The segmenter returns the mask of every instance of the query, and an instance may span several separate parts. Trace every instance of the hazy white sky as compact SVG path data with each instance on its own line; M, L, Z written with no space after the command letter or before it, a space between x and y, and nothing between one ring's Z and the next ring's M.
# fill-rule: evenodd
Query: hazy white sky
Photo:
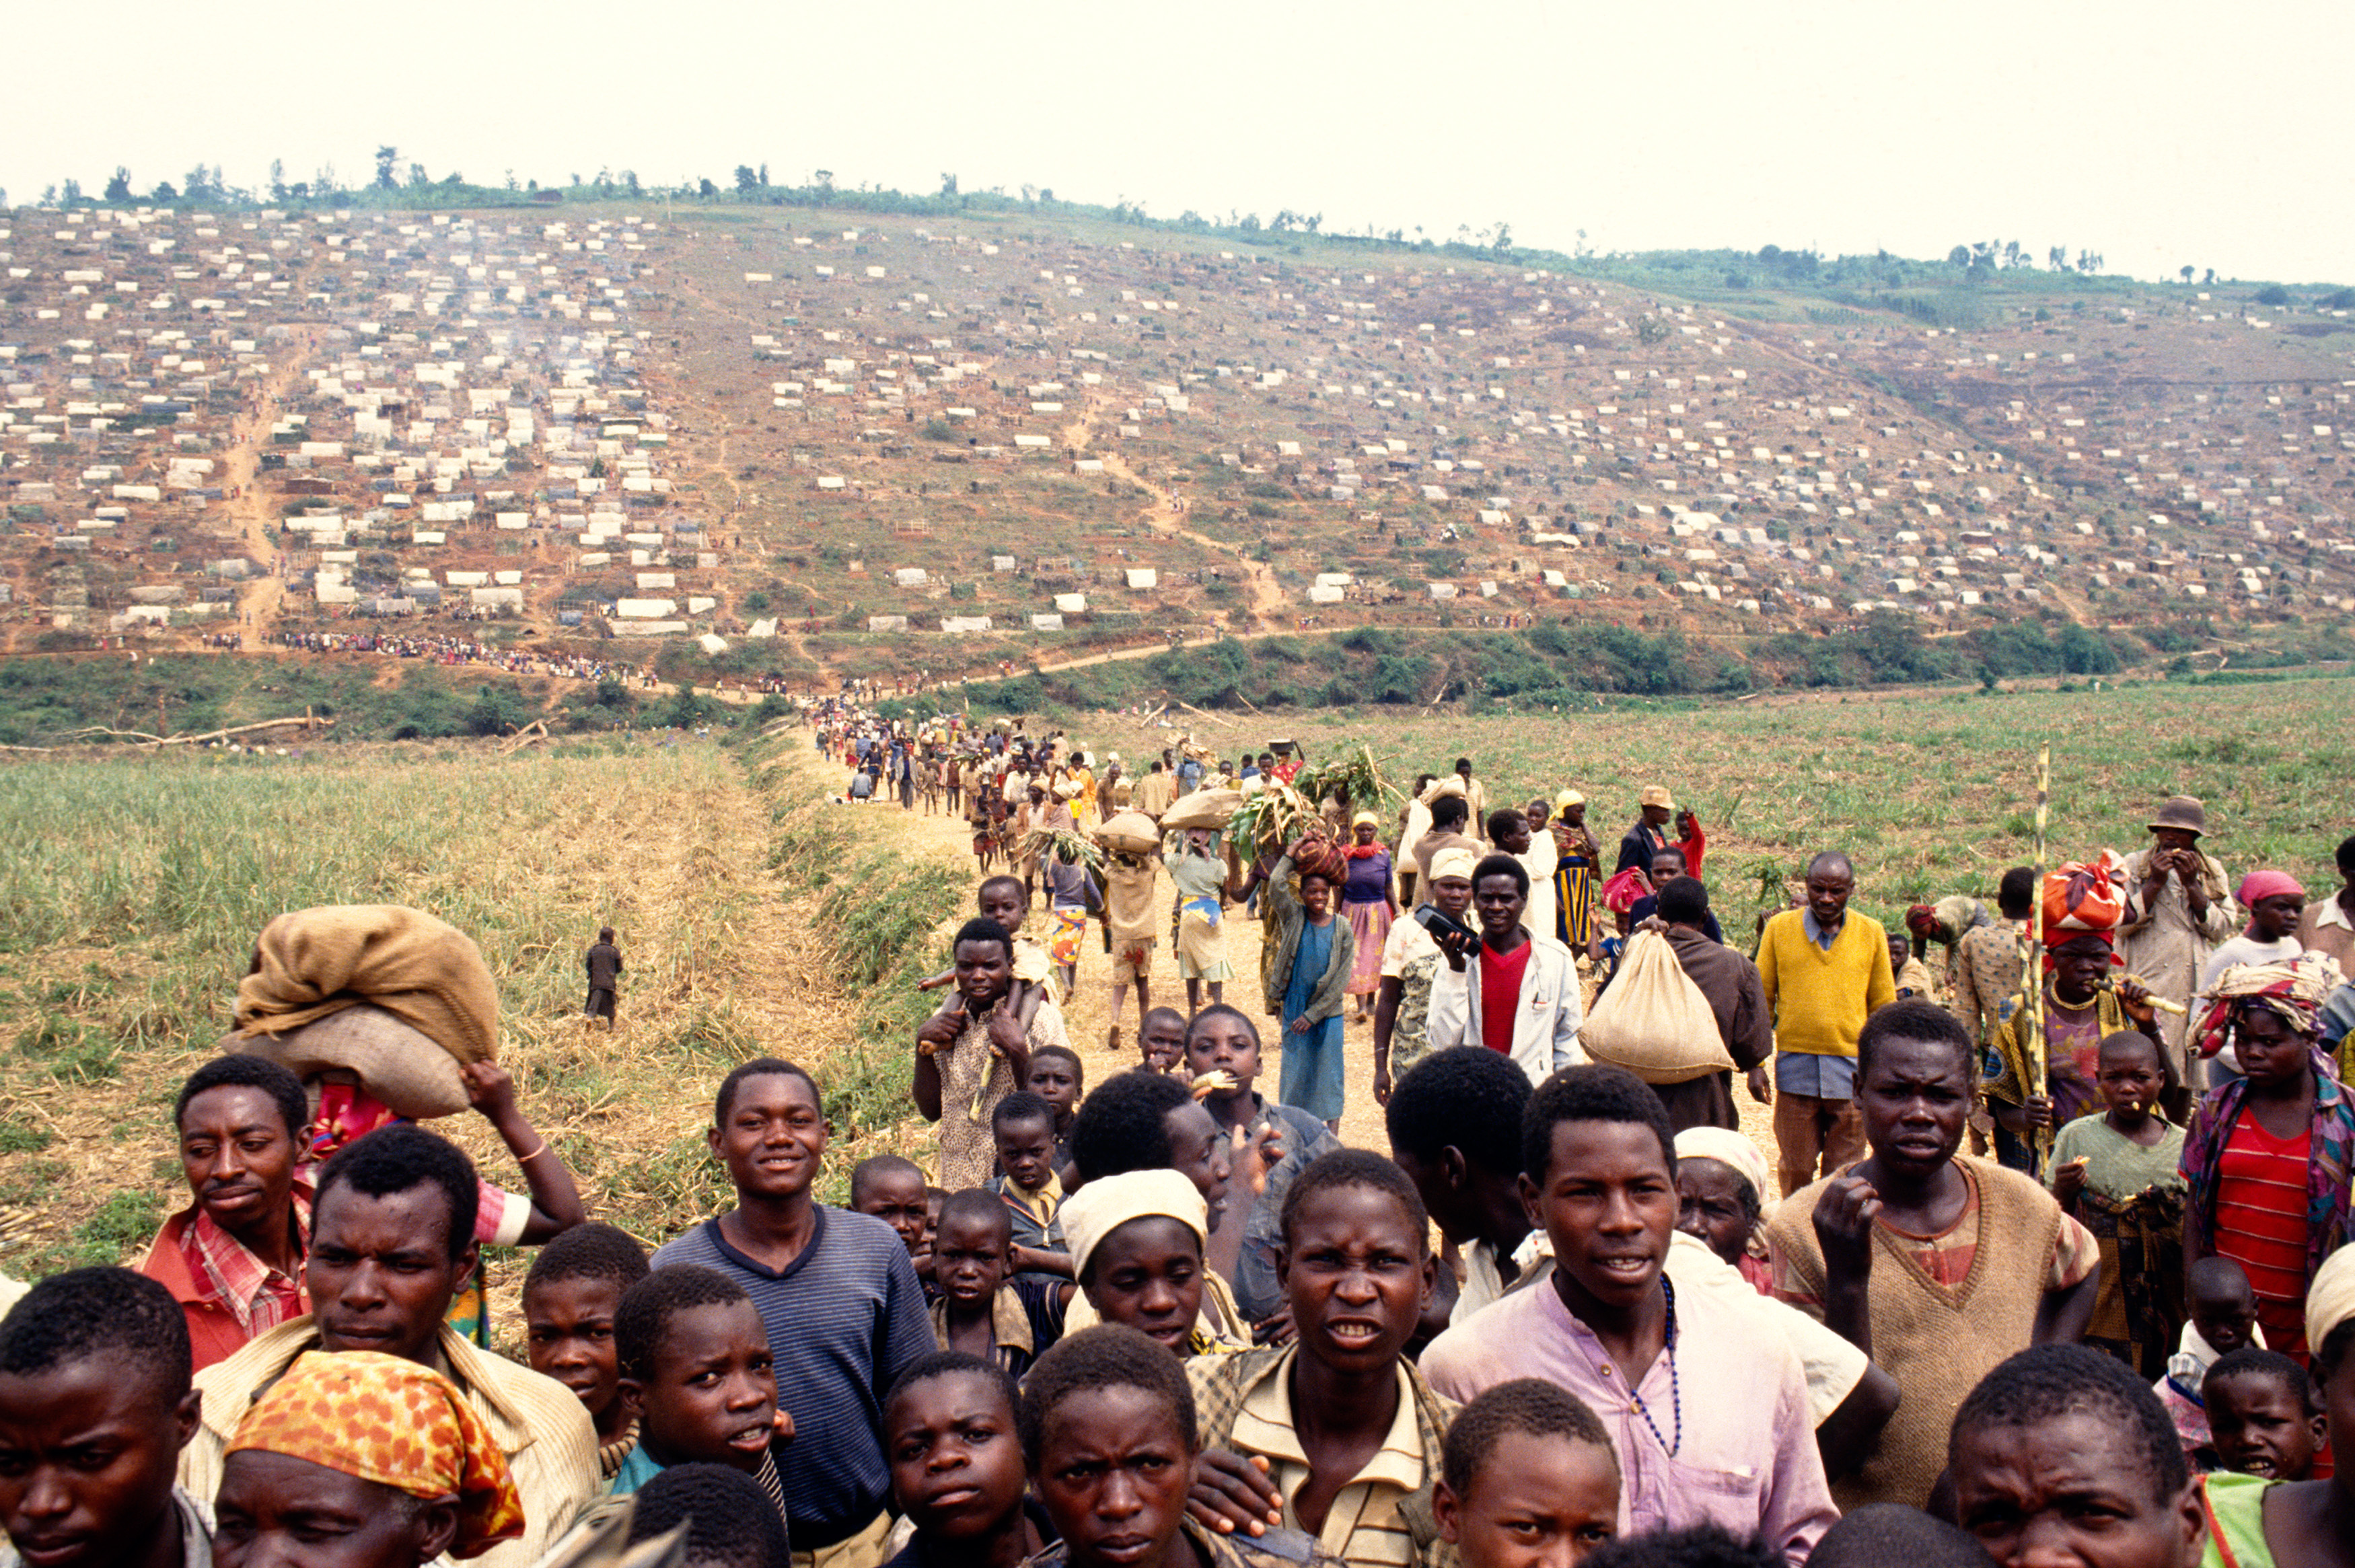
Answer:
M608 166L666 183L765 161L780 182L827 167L838 180L929 191L951 170L971 189L1038 184L1075 200L1140 199L1152 214L1321 211L1328 228L1478 229L1502 218L1521 242L1570 249L1582 228L1598 249L1776 245L1933 256L1974 238L2101 251L2110 270L2156 277L2188 262L2232 277L2355 282L2355 179L2346 134L2346 62L2355 56L2355 7L2345 1L1959 0L1945 5L1709 0L1617 4L1290 0L964 4L943 0L510 4L418 0L389 6L125 0L99 10L50 1L9 7L10 85L0 185L20 205L69 175L94 193L120 163L142 192L202 161L259 185L274 156L298 179L329 161L348 183L364 182L379 143L442 175L559 182Z

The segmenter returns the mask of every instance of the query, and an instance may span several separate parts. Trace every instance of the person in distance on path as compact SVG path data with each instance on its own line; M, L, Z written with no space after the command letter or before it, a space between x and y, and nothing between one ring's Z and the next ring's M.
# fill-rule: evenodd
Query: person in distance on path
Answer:
M600 928L596 941L588 950L583 960L589 988L583 1016L592 1021L602 1018L609 1033L616 1026L617 980L623 968L612 927Z

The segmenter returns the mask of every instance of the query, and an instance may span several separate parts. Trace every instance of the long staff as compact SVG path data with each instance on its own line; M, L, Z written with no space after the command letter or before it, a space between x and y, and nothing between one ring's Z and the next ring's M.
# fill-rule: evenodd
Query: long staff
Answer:
M2030 1097L2047 1094L2047 1046L2044 1022L2041 926L2038 908L2031 908L2024 948L2023 994L2026 1000L2026 1032L2020 1043L2030 1078L2022 1092ZM2051 747L2048 742L2040 747L2038 761L2034 864L2041 896L2046 858L2051 787ZM2036 1167L2041 1170L2049 1156L2053 1129L2048 1125L2032 1130Z

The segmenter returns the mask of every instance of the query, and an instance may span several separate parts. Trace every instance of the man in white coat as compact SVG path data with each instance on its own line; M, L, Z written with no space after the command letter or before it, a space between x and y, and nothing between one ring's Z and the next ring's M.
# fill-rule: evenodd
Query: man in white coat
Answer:
M1571 949L1550 936L1532 936L1525 924L1529 885L1529 871L1510 854L1492 854L1472 864L1470 853L1453 849L1433 859L1433 876L1470 875L1480 935L1476 943L1451 934L1433 933L1445 961L1433 980L1428 1020L1430 1044L1434 1051L1458 1045L1482 1045L1510 1057L1536 1085L1564 1066L1582 1064L1587 1059L1578 1039L1583 1011L1580 986Z

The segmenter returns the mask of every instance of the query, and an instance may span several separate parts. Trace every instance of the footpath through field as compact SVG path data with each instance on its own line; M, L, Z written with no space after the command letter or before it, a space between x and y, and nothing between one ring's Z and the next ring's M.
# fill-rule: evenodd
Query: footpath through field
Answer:
M1084 1061L1088 1084L1137 1065L1137 1015L1133 994L1125 1010L1119 1049L1107 1047L1111 997L1110 967L1096 924L1092 924L1082 948L1077 994L1063 1006L1071 1038ZM1280 1023L1267 1013L1261 996L1261 926L1239 905L1228 910L1228 954L1236 977L1226 984L1225 1000L1252 1015L1263 1036L1263 1069L1257 1087L1273 1101L1281 1075ZM921 800L912 813L883 801L839 808L856 814L861 831L879 842L902 845L911 853L950 850L964 855L973 886L981 877L970 853L970 833L962 818L925 814ZM1372 1099L1372 1033L1370 1022L1359 1022L1351 998L1345 1029L1346 1097L1341 1135L1347 1144L1389 1153L1382 1108ZM1185 1011L1185 991L1165 926L1154 952L1150 985L1154 1002ZM1747 1132L1773 1162L1774 1156L1770 1107L1753 1105L1739 1084L1734 1090ZM1114 745L1092 736L1099 758L1108 747L1143 764L1175 734L1138 729ZM1176 891L1165 871L1158 879L1159 907L1167 909ZM1041 935L1047 918L1041 907L1032 914L1032 935ZM832 792L839 795L848 775L834 768ZM795 731L798 745L810 746L807 731Z

